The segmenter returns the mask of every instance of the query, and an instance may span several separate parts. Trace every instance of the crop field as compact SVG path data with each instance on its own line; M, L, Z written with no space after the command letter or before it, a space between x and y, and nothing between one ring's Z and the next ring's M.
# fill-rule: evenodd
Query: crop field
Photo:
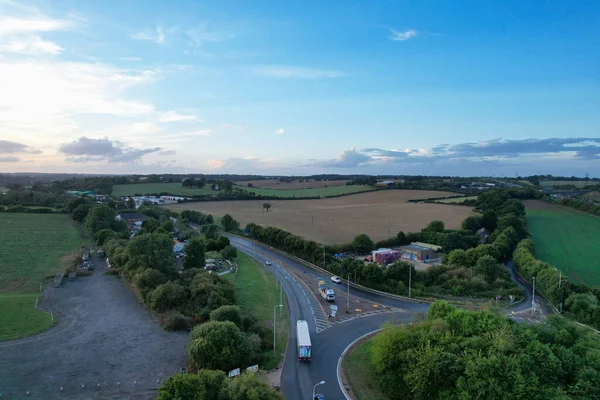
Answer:
M327 187L344 186L346 185L347 180L318 181L312 180L300 182L296 180L292 182L281 182L277 179L267 179L263 180L256 180L235 182L236 185L244 187L248 187L248 183L252 184L254 188L275 189L281 190L300 189L311 189Z
M388 234L394 236L398 231L411 232L420 230L433 220L443 220L448 228L458 228L464 219L474 214L469 207L449 207L443 204L423 203L409 203L408 200L414 199L450 196L454 193L435 191L402 190L385 190L335 198L312 200L277 200L268 201L272 207L270 211L264 212L262 206L265 200L204 202L168 205L169 209L180 210L189 209L220 216L228 213L241 223L242 228L250 221L264 226L274 226L321 243L336 244L347 243L360 233L366 233L374 240L388 239Z
M525 201L528 227L535 245L535 254L537 258L550 263L559 269L573 281L579 283L586 283L590 285L600 285L600 247L599 243L600 233L600 218L591 216L555 205L539 201Z
M577 188L582 188L586 186L592 185L599 184L600 182L596 181L588 181L584 180L578 181L557 180L555 181L540 181L540 187L545 187L561 185L573 185Z
M465 196L463 197L454 198L435 200L437 201L434 202L447 204L452 203L459 203L468 200L476 200L478 196Z
M320 196L324 197L362 192L373 190L370 186L363 185L321 187L312 189L268 189L255 187L239 186L234 186L243 190L256 193L257 195L272 196L283 198L307 198ZM136 194L144 195L164 192L174 195L182 196L205 195L218 194L218 191L214 191L208 187L198 188L182 187L180 183L146 183L140 184L114 185L112 195L117 197L124 196L132 196Z
M144 183L140 184L135 184L117 185L113 186L112 196L120 197L121 196L133 196L136 194L144 195L151 194L155 194L165 192L177 196L207 195L219 193L209 187L197 188L184 187L179 183Z
M0 280L0 340L9 340L33 334L52 326L48 315L33 308L39 291L40 285L44 277L52 276L61 270L60 259L86 243L67 215L28 214L18 213L0 213Z

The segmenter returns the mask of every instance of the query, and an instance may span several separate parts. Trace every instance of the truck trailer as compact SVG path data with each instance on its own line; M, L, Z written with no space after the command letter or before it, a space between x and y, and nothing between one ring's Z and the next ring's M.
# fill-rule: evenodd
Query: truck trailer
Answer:
M319 292L322 298L323 297L326 301L331 302L335 301L335 294L333 290L326 287L325 281L321 280L320 282L319 280Z
M310 361L312 358L312 348L310 336L307 321L303 320L297 320L297 338L298 360L301 361L306 360Z

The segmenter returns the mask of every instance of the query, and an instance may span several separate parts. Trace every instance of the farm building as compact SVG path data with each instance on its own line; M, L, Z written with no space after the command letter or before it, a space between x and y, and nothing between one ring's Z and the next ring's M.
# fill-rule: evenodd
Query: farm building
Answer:
M427 263L439 258L439 252L442 248L439 246L429 244L420 242L414 242L410 245L401 247L401 260L407 260L423 262Z
M375 186L378 188L391 188L395 183L395 181L391 180L384 180L386 181L381 181L376 183Z
M384 265L391 263L397 260L401 257L401 251L395 250L385 248L381 248L372 252L372 258L373 262Z

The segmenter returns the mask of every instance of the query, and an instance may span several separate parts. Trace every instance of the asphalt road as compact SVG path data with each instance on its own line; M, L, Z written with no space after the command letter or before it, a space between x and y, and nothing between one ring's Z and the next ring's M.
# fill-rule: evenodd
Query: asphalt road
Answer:
M344 350L356 339L365 334L379 329L385 321L392 319L404 323L410 323L416 314L421 314L427 311L428 305L414 301L395 298L376 294L351 287L351 299L358 298L365 302L390 307L388 312L345 317L342 312L346 306L340 306L340 321L332 322L326 316L320 301L306 283L312 280L302 275L308 274L317 279L321 278L320 273L309 268L294 259L253 241L234 236L229 236L231 243L239 249L253 256L263 263L268 260L273 264L269 267L273 273L283 279L283 287L289 302L290 316L290 336L282 373L281 388L287 400L302 400L311 399L313 385L325 379L326 384L318 386L317 392L325 395L328 400L346 400L337 380L337 364ZM300 319L308 320L313 347L313 360L309 363L302 363L297 361L295 322ZM526 292L526 299L508 310L517 313L524 313L531 308L532 289L515 274L514 265L510 261L506 266L511 273L512 279ZM542 298L536 296L536 301L545 314L552 314L551 309ZM336 289L336 297L344 291ZM526 321L523 316L515 319Z

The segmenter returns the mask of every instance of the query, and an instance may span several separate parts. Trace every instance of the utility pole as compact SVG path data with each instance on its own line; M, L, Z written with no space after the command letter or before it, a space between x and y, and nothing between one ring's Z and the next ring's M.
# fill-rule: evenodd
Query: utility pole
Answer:
M533 277L533 285L532 302L532 315L533 315L535 304L535 277Z
M347 288L347 314L349 311L349 288L350 278L350 274L348 271Z
M284 304L282 302L282 281L280 281L280 305ZM280 307L280 319L282 316L282 307Z
M409 287L408 296L410 299L411 295L411 279L412 269L412 265L409 264Z

